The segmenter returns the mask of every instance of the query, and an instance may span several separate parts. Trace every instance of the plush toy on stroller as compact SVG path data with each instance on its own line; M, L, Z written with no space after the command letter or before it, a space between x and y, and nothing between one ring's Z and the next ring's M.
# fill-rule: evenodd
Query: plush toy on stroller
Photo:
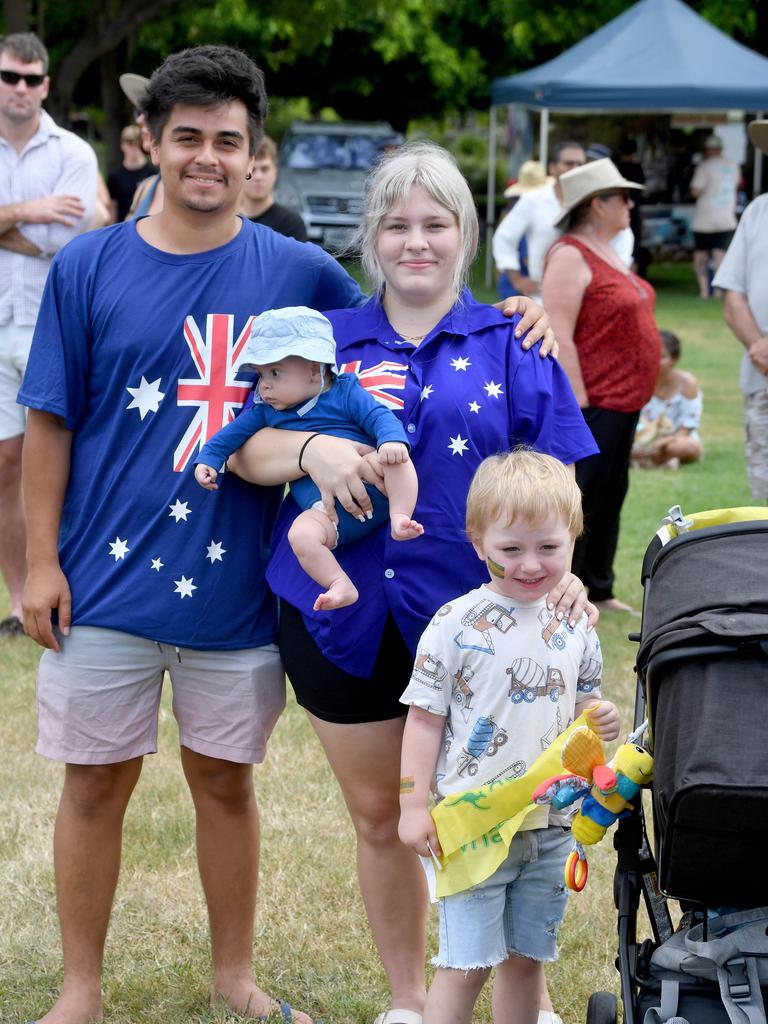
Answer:
M638 1024L766 1024L765 1000L768 990L768 508L730 509L685 516L675 507L651 543L643 563L643 613L636 666L638 677L635 725L648 715L649 746L653 756L653 845L648 839L641 800L618 825L614 840L618 856L614 890L618 914L618 961L625 1023ZM611 993L599 992L590 997L586 1024L616 1024L617 1002ZM638 941L637 919L642 896L654 938ZM667 900L680 901L682 920L674 930Z

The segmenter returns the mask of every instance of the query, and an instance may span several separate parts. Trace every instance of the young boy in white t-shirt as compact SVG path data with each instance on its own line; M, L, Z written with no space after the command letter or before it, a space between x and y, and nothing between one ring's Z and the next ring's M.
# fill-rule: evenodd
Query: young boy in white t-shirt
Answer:
M486 459L477 470L467 498L467 533L489 572L489 583L442 606L421 637L411 681L401 700L410 706L402 749L400 838L422 856L441 853L429 805L430 788L438 800L449 794L522 775L576 716L589 707L595 731L607 742L619 736L619 714L614 704L600 699L601 653L596 633L588 630L585 617L571 628L547 609L546 594L569 567L575 540L582 530L581 495L571 469L547 455L520 450ZM532 813L512 841L508 857L490 878L466 891L439 900L440 947L423 1017L424 1024L470 1024L475 1000L494 966L493 1024L536 1023L545 962L556 959L556 933L565 908L564 864L572 845L566 821L544 807Z

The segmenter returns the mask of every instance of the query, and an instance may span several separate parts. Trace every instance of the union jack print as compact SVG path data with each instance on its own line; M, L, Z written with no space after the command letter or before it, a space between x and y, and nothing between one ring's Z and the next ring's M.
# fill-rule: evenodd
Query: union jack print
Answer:
M249 317L240 334L234 339L234 317L230 314L208 314L204 338L193 316L185 318L183 333L198 374L195 378L178 379L177 405L196 407L196 411L174 453L173 467L175 472L182 472L193 456L211 436L232 420L244 402L250 390L250 384L237 378L234 366L250 334L253 316Z
M401 363L382 361L361 371L362 360L345 363L339 366L339 373L352 373L356 374L361 385L381 403L391 409L401 409L405 406L403 398L389 392L396 391L401 392L405 389L407 366Z

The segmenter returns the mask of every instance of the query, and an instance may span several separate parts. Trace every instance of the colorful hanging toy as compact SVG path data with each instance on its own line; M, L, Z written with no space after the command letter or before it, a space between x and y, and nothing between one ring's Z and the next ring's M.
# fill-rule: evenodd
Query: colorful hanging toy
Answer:
M592 729L586 726L576 729L566 742L562 752L562 761L567 773L546 779L533 791L532 800L538 804L549 804L558 811L583 797L583 803L571 822L574 847L566 862L565 883L569 889L580 892L587 883L588 865L583 847L600 841L610 826L620 817L626 816L633 806L630 802L644 785L651 782L653 771L653 756L639 743L647 726L645 721L617 751L611 762L606 764L603 743Z

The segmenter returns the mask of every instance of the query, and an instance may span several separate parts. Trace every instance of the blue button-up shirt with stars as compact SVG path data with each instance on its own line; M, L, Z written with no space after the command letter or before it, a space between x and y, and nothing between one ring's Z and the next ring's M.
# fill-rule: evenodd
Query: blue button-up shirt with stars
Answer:
M570 464L598 451L562 369L552 358L541 359L536 348L524 353L513 332L519 318L508 319L493 307L479 304L466 289L460 300L418 346L401 338L390 325L380 303L373 299L360 309L329 312L337 344L337 364L342 372L356 372L362 385L401 418L411 445L411 455L419 477L419 499L413 517L424 525L424 536L408 542L393 542L386 525L359 542L335 549L336 556L360 592L357 604L325 614L311 611L320 588L299 566L285 536L298 510L287 498L277 527L268 579L275 593L301 610L313 637L326 657L350 674L366 677L372 671L387 614L390 610L412 652L433 613L447 601L480 585L488 575L467 539L464 526L466 497L473 474L483 458L523 443Z

